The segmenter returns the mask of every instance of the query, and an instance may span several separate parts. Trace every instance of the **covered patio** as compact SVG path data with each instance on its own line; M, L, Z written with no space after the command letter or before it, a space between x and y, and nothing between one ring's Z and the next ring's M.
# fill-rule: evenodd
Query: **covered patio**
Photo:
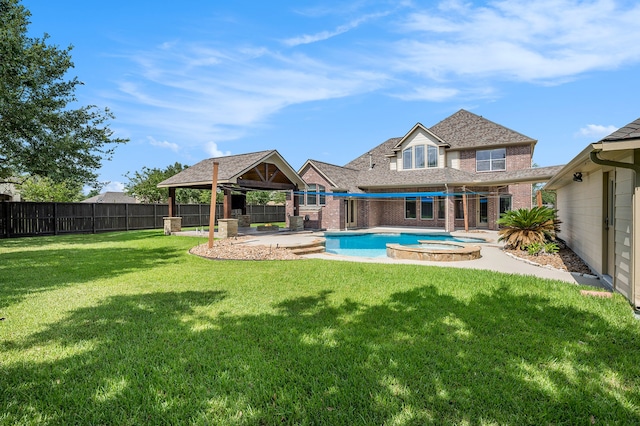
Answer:
M298 217L299 210L297 197L293 196L294 191L306 189L306 184L297 173L276 150L267 150L258 152L206 159L158 184L158 188L168 188L169 194L169 218L173 218L176 211L176 189L185 188L211 190L216 180L216 190L224 191L223 206L223 219L237 219L246 216L246 192L258 190L286 192L286 209L287 225L290 226L291 217ZM214 163L218 163L217 176L214 176ZM241 225L250 226L243 222Z

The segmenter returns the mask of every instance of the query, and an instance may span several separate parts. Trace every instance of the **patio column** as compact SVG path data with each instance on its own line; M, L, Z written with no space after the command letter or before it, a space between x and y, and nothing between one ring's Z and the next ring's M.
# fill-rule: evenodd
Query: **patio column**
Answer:
M230 219L231 217L232 203L232 197L231 190L229 189L224 189L223 213L223 218L226 219Z
M168 217L173 217L177 214L176 195L176 188L174 187L170 187L169 189L168 206Z
M446 202L445 215L445 232L453 232L455 229L455 196L449 194L447 189L447 195L445 198Z

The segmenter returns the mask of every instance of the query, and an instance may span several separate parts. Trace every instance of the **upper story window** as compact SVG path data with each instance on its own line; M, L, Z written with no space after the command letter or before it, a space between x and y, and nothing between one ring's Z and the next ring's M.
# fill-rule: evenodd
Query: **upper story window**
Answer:
M412 154L413 148L411 147L409 148L404 150L402 155L403 159L403 169L411 169L412 167Z
M480 172L489 171L506 171L506 148L498 148L500 149L484 150L480 150L476 151L476 171Z
M404 150L402 154L403 164L403 170L413 169L432 168L438 167L438 147L430 145L415 145L417 146L410 147ZM425 147L426 149L426 156L425 153Z
M321 206L326 204L325 186L321 185L313 184L308 184L308 189L306 193L300 193L299 203L300 205L315 206Z
M435 168L438 167L438 148L435 146L428 145L430 146L427 146L428 150L428 163L427 167L431 168Z

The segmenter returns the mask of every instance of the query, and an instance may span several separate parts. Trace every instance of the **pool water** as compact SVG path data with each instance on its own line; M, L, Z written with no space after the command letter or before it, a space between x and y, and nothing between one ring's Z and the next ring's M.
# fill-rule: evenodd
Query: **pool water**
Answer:
M468 243L485 243L483 239L474 238L454 237L448 234L424 234L402 233L366 233L362 234L325 234L325 251L328 253L350 256L367 257L372 258L387 257L386 250L387 243L406 245L419 245L418 240L442 241Z

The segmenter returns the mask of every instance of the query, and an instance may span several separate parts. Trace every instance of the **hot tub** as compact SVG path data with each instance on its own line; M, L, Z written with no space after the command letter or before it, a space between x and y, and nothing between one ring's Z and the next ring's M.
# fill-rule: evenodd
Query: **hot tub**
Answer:
M417 245L386 244L387 257L398 259L430 261L455 261L472 260L480 258L480 246L470 245L454 242L423 240L419 240Z

